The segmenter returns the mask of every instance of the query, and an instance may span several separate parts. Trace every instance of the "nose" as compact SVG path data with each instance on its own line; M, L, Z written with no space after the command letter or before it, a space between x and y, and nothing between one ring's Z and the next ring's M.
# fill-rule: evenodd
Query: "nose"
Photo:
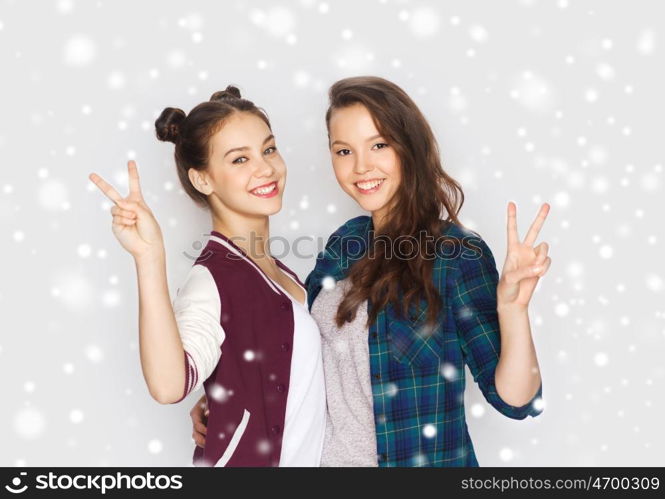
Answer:
M355 157L356 159L354 163L354 173L360 175L364 174L369 171L373 170L373 166L370 161L367 160L365 156L359 153Z
M273 175L275 171L275 169L269 161L263 160L257 167L255 172L255 176L260 177L269 177Z

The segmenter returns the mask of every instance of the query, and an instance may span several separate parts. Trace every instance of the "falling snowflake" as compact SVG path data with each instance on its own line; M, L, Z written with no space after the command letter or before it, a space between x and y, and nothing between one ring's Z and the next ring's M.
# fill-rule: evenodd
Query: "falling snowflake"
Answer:
M659 292L663 290L664 285L663 280L659 275L655 274L649 274L646 278L646 285L649 290L655 292Z
M229 392L221 385L215 382L210 389L210 396L215 400L221 403L226 402L229 396Z
M555 307L555 314L559 317L563 317L567 316L569 312L569 307L567 303L561 302L562 303L558 303Z
M595 354L594 358L594 362L597 366L602 367L607 365L609 360L607 354L603 352L599 352Z
M487 30L483 26L477 25L473 25L469 30L469 34L472 39L473 40L478 43L483 43L487 41L489 37Z
M638 39L636 47L637 51L642 55L649 55L653 53L655 48L656 40L656 36L654 31L650 29L646 29L641 32Z
M157 439L153 439L148 442L147 448L148 446L148 451L152 454L157 454L161 453L163 449L163 445L161 441Z
M427 7L420 7L411 13L401 16L407 18L411 32L417 37L422 38L430 37L438 33L440 26L440 18L438 14L434 9Z
M326 276L321 281L323 289L330 291L336 287L336 282L334 278L330 276Z
M435 437L437 433L436 427L432 424L428 424L423 427L423 428L422 432L424 437L430 439Z
M502 448L499 453L499 458L504 462L508 462L513 460L514 456L514 452L509 448Z
M451 381L457 379L458 373L457 368L452 364L448 362L444 362L441 368L441 375L447 380Z
M114 90L118 90L124 88L126 81L125 75L119 71L113 71L109 76L107 82L110 89Z
M99 346L95 345L88 345L85 350L85 354L88 359L93 363L99 363L104 357L103 352Z
M84 415L82 411L78 409L75 409L70 412L69 417L70 421L75 424L78 424L82 422L84 418Z
M471 415L475 418L480 418L484 415L486 411L485 407L482 404L476 403L471 406Z
M25 408L16 413L14 419L14 429L20 437L28 439L35 439L43 434L46 424L45 419L41 412L33 408Z
M64 62L69 66L80 67L89 65L96 57L96 44L89 37L82 35L74 35L66 43L64 49Z

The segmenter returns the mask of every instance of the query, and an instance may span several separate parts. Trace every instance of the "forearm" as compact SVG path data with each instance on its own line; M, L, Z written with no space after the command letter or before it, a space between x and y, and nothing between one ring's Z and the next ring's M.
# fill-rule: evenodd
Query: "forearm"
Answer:
M540 371L531 333L528 310L522 309L498 308L501 340L501 347L500 358L495 373L495 386L500 397L508 404L519 407L529 402L535 395L541 383Z
M179 399L183 392L185 381L185 369L184 352L168 289L166 273L165 254L161 254L135 261L138 279L139 305L139 339L142 370L151 396L160 403L170 403Z

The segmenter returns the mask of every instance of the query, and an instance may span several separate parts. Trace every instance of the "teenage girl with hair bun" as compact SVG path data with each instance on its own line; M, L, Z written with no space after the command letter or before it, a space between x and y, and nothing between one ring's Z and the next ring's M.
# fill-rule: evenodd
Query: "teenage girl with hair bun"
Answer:
M325 426L325 395L319 330L308 310L306 289L295 273L269 253L269 217L281 210L287 170L277 147L267 114L243 97L235 86L229 86L187 113L178 108L165 108L155 123L157 138L175 144L175 162L182 187L194 202L210 211L212 228L209 240L192 266L172 303L167 286L165 249L160 227L142 195L136 163L128 161L129 193L126 198L94 172L89 177L114 204L111 210L113 232L121 245L134 257L138 277L140 357L144 377L152 398L165 405L179 402L203 385L207 400L207 441L205 447L195 447L193 464L197 466L319 466Z

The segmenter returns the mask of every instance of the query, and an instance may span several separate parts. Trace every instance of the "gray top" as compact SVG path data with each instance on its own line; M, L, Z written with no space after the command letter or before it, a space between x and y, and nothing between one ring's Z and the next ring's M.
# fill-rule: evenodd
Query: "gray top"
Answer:
M339 330L334 321L338 306L349 283L348 279L337 282L333 290L322 289L312 305L311 312L320 329L327 404L327 418L321 463L321 467L340 466L366 467L377 466L377 448L370 376L367 319L367 301L360 305L353 322L344 324Z

